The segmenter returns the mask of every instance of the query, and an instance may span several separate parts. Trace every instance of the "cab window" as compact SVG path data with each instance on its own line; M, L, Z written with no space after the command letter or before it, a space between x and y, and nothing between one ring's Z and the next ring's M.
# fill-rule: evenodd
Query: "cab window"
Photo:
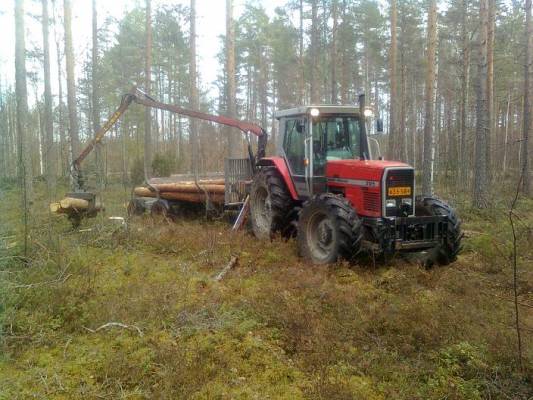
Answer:
M359 121L358 117L346 116L322 116L313 120L312 130L313 136L313 164L314 174L320 175L325 173L325 166L327 161L336 160L353 159L357 159L361 158L361 137Z

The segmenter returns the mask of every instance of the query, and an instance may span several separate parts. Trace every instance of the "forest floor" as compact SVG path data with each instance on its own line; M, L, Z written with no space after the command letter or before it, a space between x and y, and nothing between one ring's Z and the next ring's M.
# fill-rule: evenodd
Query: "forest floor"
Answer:
M157 226L149 217L135 218L123 225L106 217L124 214L129 191L120 189L107 191L107 216L88 221L78 230L70 230L67 220L47 214L48 200L40 186L32 209L29 257L23 258L18 192L4 185L0 190L0 318L2 351L0 355L0 399L102 399L106 398L245 399L527 399L533 396L532 368L533 354L533 201L518 202L518 279L523 360L521 372L518 364L511 263L512 237L506 211L509 204L503 201L489 211L473 212L465 202L456 201L466 234L464 249L456 263L430 269L398 257L383 265L341 263L325 267L311 267L298 258L294 240L261 242L244 232L231 234L225 221L183 221ZM213 279L234 255L239 263L218 282Z

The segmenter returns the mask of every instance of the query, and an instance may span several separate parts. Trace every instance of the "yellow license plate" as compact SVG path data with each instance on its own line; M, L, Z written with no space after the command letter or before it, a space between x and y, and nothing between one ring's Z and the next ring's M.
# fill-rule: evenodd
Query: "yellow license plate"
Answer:
M411 187L392 187L388 188L388 196L410 196L411 194Z

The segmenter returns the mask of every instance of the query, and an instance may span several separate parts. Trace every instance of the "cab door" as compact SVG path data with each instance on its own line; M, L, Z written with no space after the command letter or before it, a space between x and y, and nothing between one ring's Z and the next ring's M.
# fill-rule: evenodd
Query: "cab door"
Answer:
M305 198L309 196L309 165L310 143L308 135L308 127L307 118L303 116L291 117L281 119L280 121L284 130L283 141L281 145L294 185L299 197Z
M310 196L328 191L327 190L326 166L327 162L327 124L322 124L311 117L309 124L309 158L310 161L307 166L308 186L310 189Z

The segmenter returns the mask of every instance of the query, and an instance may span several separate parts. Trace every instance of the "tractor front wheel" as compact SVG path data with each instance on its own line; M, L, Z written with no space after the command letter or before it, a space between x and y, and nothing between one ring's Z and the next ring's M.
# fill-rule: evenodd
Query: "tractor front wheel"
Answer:
M447 231L447 235L439 245L429 251L426 263L427 267L436 264L443 265L447 265L455 261L461 248L461 241L463 236L461 228L461 221L454 210L448 204L437 198L431 197L417 196L415 204L415 212L417 216L434 216L443 215L448 217Z
M261 169L255 176L252 184L250 196L250 217L253 231L256 237L260 239L270 239L276 232L286 236L291 236L291 231L292 223L295 219L295 205L282 177L276 168L272 167L267 167Z
M362 236L362 224L351 204L341 196L325 193L314 197L303 206L298 223L298 244L301 255L307 260L315 264L327 264L336 262L340 258L351 260L360 251Z

